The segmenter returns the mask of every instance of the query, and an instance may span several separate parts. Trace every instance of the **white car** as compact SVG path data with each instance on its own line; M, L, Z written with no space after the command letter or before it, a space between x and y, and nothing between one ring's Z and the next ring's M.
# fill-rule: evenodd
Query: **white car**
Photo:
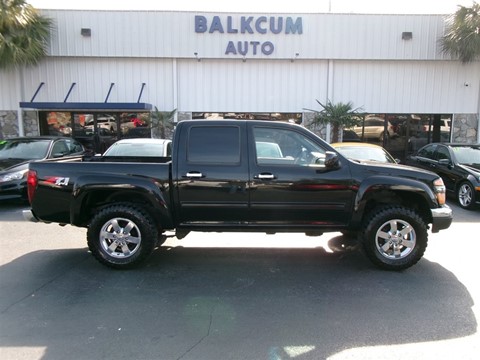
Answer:
M127 139L123 139L118 141L113 144L104 152L103 157L171 157L172 153L172 141L167 139L137 138L129 138Z
M116 121L115 117L111 116L102 116L97 118L97 127L100 128L106 129L113 132L116 131L117 127ZM86 120L85 124L85 128L93 130L94 122L93 118Z
M361 125L353 127L352 130L361 138L363 132L363 139L371 139L376 140L383 141L384 137L385 128L384 123L385 125L385 120L380 118L372 117L365 119L364 126L364 130ZM393 125L388 121L387 130L387 137L393 137L396 135L393 129Z

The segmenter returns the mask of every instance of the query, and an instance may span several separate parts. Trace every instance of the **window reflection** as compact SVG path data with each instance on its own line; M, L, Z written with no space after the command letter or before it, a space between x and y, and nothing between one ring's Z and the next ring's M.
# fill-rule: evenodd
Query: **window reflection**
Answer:
M364 116L361 124L349 129L345 129L344 133L347 137L352 138L352 131L361 141L383 146L386 149L396 158L403 160L409 155L415 152L423 146L429 143L436 142L448 142L451 136L451 125L452 123L450 114L436 114L432 115L420 114L368 114Z

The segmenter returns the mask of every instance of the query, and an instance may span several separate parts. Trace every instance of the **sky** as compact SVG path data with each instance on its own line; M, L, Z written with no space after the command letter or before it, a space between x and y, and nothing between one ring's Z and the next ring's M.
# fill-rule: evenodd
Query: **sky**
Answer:
M326 12L341 13L364 13L387 14L453 14L458 8L458 4L469 7L473 4L473 0L167 0L43 0L25 0L38 9L81 9L104 10L159 10L182 11L230 12L297 13L322 13Z

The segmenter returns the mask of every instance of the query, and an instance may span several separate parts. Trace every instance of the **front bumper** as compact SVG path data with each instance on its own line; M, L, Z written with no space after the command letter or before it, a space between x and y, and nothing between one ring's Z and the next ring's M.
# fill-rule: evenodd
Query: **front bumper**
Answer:
M27 199L26 182L22 180L23 181L11 181L4 183L0 183L0 200L21 199Z
M431 209L432 217L432 232L435 233L441 230L446 229L450 226L453 220L453 212L451 208L447 205L443 205L441 208Z

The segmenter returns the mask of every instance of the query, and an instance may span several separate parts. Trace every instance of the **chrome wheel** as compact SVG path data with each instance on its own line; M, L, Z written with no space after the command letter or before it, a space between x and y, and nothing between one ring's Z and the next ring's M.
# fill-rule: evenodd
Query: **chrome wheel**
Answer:
M473 190L469 183L464 183L462 184L461 184L458 190L457 196L459 202L462 207L467 208L472 205L473 197Z
M378 251L385 258L393 260L396 259L401 259L409 255L415 247L417 238L414 228L406 221L399 219L392 219L382 224L375 233L375 244Z
M102 249L110 256L114 258L127 258L132 256L139 250L141 242L141 233L137 225L132 221L125 218L112 218L103 225L99 234L99 238Z
M392 205L372 209L364 221L363 226L364 230L362 234L363 244L366 254L373 263L384 269L397 271L406 269L417 263L422 257L428 244L427 224L423 218L414 210L400 205Z

